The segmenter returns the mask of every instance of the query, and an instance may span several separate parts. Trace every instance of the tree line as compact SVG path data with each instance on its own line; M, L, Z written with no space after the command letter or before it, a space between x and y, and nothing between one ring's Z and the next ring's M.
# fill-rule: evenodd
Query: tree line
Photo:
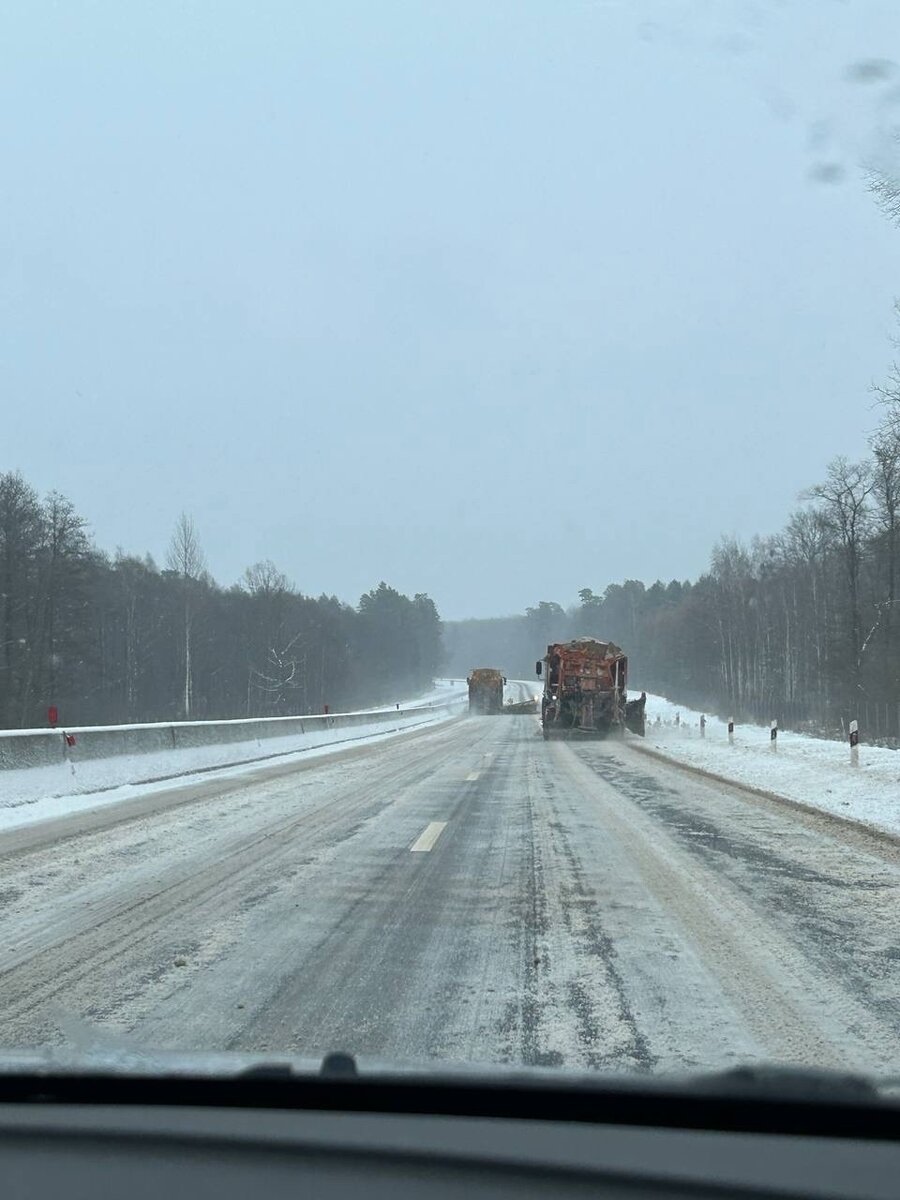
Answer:
M543 600L520 616L491 621L449 623L445 634L452 670L462 673L464 662L496 661L509 672L530 677L548 642L586 635L617 642L630 654L632 682L679 702L741 719L779 720L782 725L839 732L853 717L864 720L869 736L900 739L900 368L894 368L885 384L875 389L884 413L863 460L834 459L778 534L744 543L724 537L712 551L709 569L695 581L613 583L600 592L582 589L578 604L564 610L558 603Z
M0 728L46 725L49 706L57 706L61 721L69 725L306 714L393 701L426 689L441 667L442 624L433 601L425 593L409 598L382 582L352 607L333 596L306 597L269 560L251 566L236 585L222 588L207 571L198 533L189 515L179 518L162 569L148 556L106 555L93 544L85 523L69 500L54 491L42 499L19 473L0 474Z

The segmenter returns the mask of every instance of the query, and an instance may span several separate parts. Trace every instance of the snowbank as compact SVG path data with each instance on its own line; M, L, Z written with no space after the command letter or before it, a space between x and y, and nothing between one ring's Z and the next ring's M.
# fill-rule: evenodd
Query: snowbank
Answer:
M467 698L467 687L465 679L436 679L429 691L414 696L396 697L402 706L418 706L446 701L453 699L463 700ZM388 705L377 705L363 711L370 712L390 711L395 708L395 704Z
M728 744L727 723L706 713L705 738L700 738L700 712L673 704L661 696L647 695L647 746L673 759L731 780L900 835L900 751L860 744L858 768L851 765L849 743L816 738L779 729L775 752L771 748L769 728L750 725L736 725L733 745Z
M132 785L159 781L224 767L235 766L414 728L451 717L462 710L462 696L450 695L446 699L423 705L322 716L77 728L65 730L0 731L0 811L48 798L82 795Z

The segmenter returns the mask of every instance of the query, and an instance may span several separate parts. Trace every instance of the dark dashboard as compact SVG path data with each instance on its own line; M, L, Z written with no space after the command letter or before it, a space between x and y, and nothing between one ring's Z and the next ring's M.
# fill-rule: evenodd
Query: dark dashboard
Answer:
M603 1196L889 1197L900 1191L900 1112L893 1102L843 1084L831 1096L814 1086L778 1094L754 1084L678 1088L647 1083L549 1084L518 1077L502 1081L422 1077L302 1076L265 1069L234 1077L0 1076L0 1175L5 1195L28 1197L126 1195L132 1200L171 1195L237 1197L406 1197Z

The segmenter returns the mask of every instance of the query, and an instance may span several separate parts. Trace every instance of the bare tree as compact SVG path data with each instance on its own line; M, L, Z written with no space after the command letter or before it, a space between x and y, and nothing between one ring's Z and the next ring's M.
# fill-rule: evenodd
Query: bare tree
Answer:
M870 192L881 210L893 223L900 225L900 181L893 177L884 173L876 171L869 171L867 185Z
M306 640L296 628L296 622L291 620L294 592L287 578L269 559L255 563L245 570L240 586L249 596L247 643L247 715L281 712L297 703L304 686L303 662L306 650Z
M886 407L885 424L889 425L896 434L900 429L900 366L896 362L891 365L885 383L872 384L871 391L876 397L879 403Z
M193 596L197 582L205 571L205 559L192 517L182 511L177 522L167 551L167 566L180 577L182 585L183 609L184 683L183 692L183 715L186 720L190 719L192 709L193 691L192 666Z
M22 721L21 706L27 679L30 673L29 617L38 594L37 579L37 559L41 536L41 510L35 490L17 473L0 474L0 724L5 726Z
M752 560L745 547L734 538L721 538L712 552L710 575L716 591L715 618L720 649L719 667L722 686L729 703L740 709L745 702L751 699L751 679L756 656L752 636L755 584Z
M252 595L261 595L269 596L286 593L293 589L285 574L281 572L271 560L267 559L256 563L246 569L242 578L241 586Z
M828 465L826 479L809 490L807 495L818 502L825 521L837 538L842 551L846 576L848 607L848 631L855 683L859 687L862 646L860 599L860 573L866 537L871 527L871 513L868 501L875 487L875 480L870 462L851 463L843 456L838 456Z
M898 520L900 516L900 435L891 426L880 428L872 441L874 487L873 491L877 506L878 521L886 536L887 548L887 579L886 598L889 605L893 605L896 594L896 560L898 529Z
M884 382L872 385L871 390L884 410L882 420L870 442L873 458L874 495L876 500L878 525L884 546L885 574L883 598L876 601L874 623L866 642L881 628L889 660L892 652L891 637L893 610L896 600L898 529L900 522L900 364L895 361L891 366ZM900 186L894 185L896 191L897 213L900 220ZM894 302L895 317L900 325L900 302ZM896 334L892 339L895 348L900 349L900 338ZM890 663L886 661L888 680L891 676Z
M797 627L805 649L803 655L803 686L819 700L825 691L828 662L826 633L830 617L828 560L834 546L834 535L821 510L806 507L791 515L783 536L784 552L795 578L795 602L797 609Z
M56 700L61 658L59 651L66 625L77 620L76 608L81 590L83 564L88 551L88 541L84 519L77 514L71 502L54 490L48 494L41 508L41 540L37 555L37 594L29 615L29 671L22 702L23 721L39 692L49 701Z
M874 440L881 441L890 436L900 441L900 363L894 361L889 368L886 379L880 383L872 383L870 390L884 411L883 418ZM894 313L896 322L900 327L900 301L894 301ZM896 332L891 338L893 346L900 352L900 336Z
M167 553L167 567L178 573L182 578L198 580L206 568L205 559L193 519L189 514L182 512L178 519L170 541Z

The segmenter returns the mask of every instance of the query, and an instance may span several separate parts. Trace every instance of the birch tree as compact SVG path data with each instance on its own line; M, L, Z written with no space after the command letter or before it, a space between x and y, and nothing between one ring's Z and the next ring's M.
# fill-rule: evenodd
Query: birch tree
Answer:
M170 541L167 556L167 566L179 577L182 593L183 675L182 710L185 721L191 719L193 704L193 656L192 644L194 613L193 599L197 584L205 570L205 560L193 518L183 511L178 519Z

